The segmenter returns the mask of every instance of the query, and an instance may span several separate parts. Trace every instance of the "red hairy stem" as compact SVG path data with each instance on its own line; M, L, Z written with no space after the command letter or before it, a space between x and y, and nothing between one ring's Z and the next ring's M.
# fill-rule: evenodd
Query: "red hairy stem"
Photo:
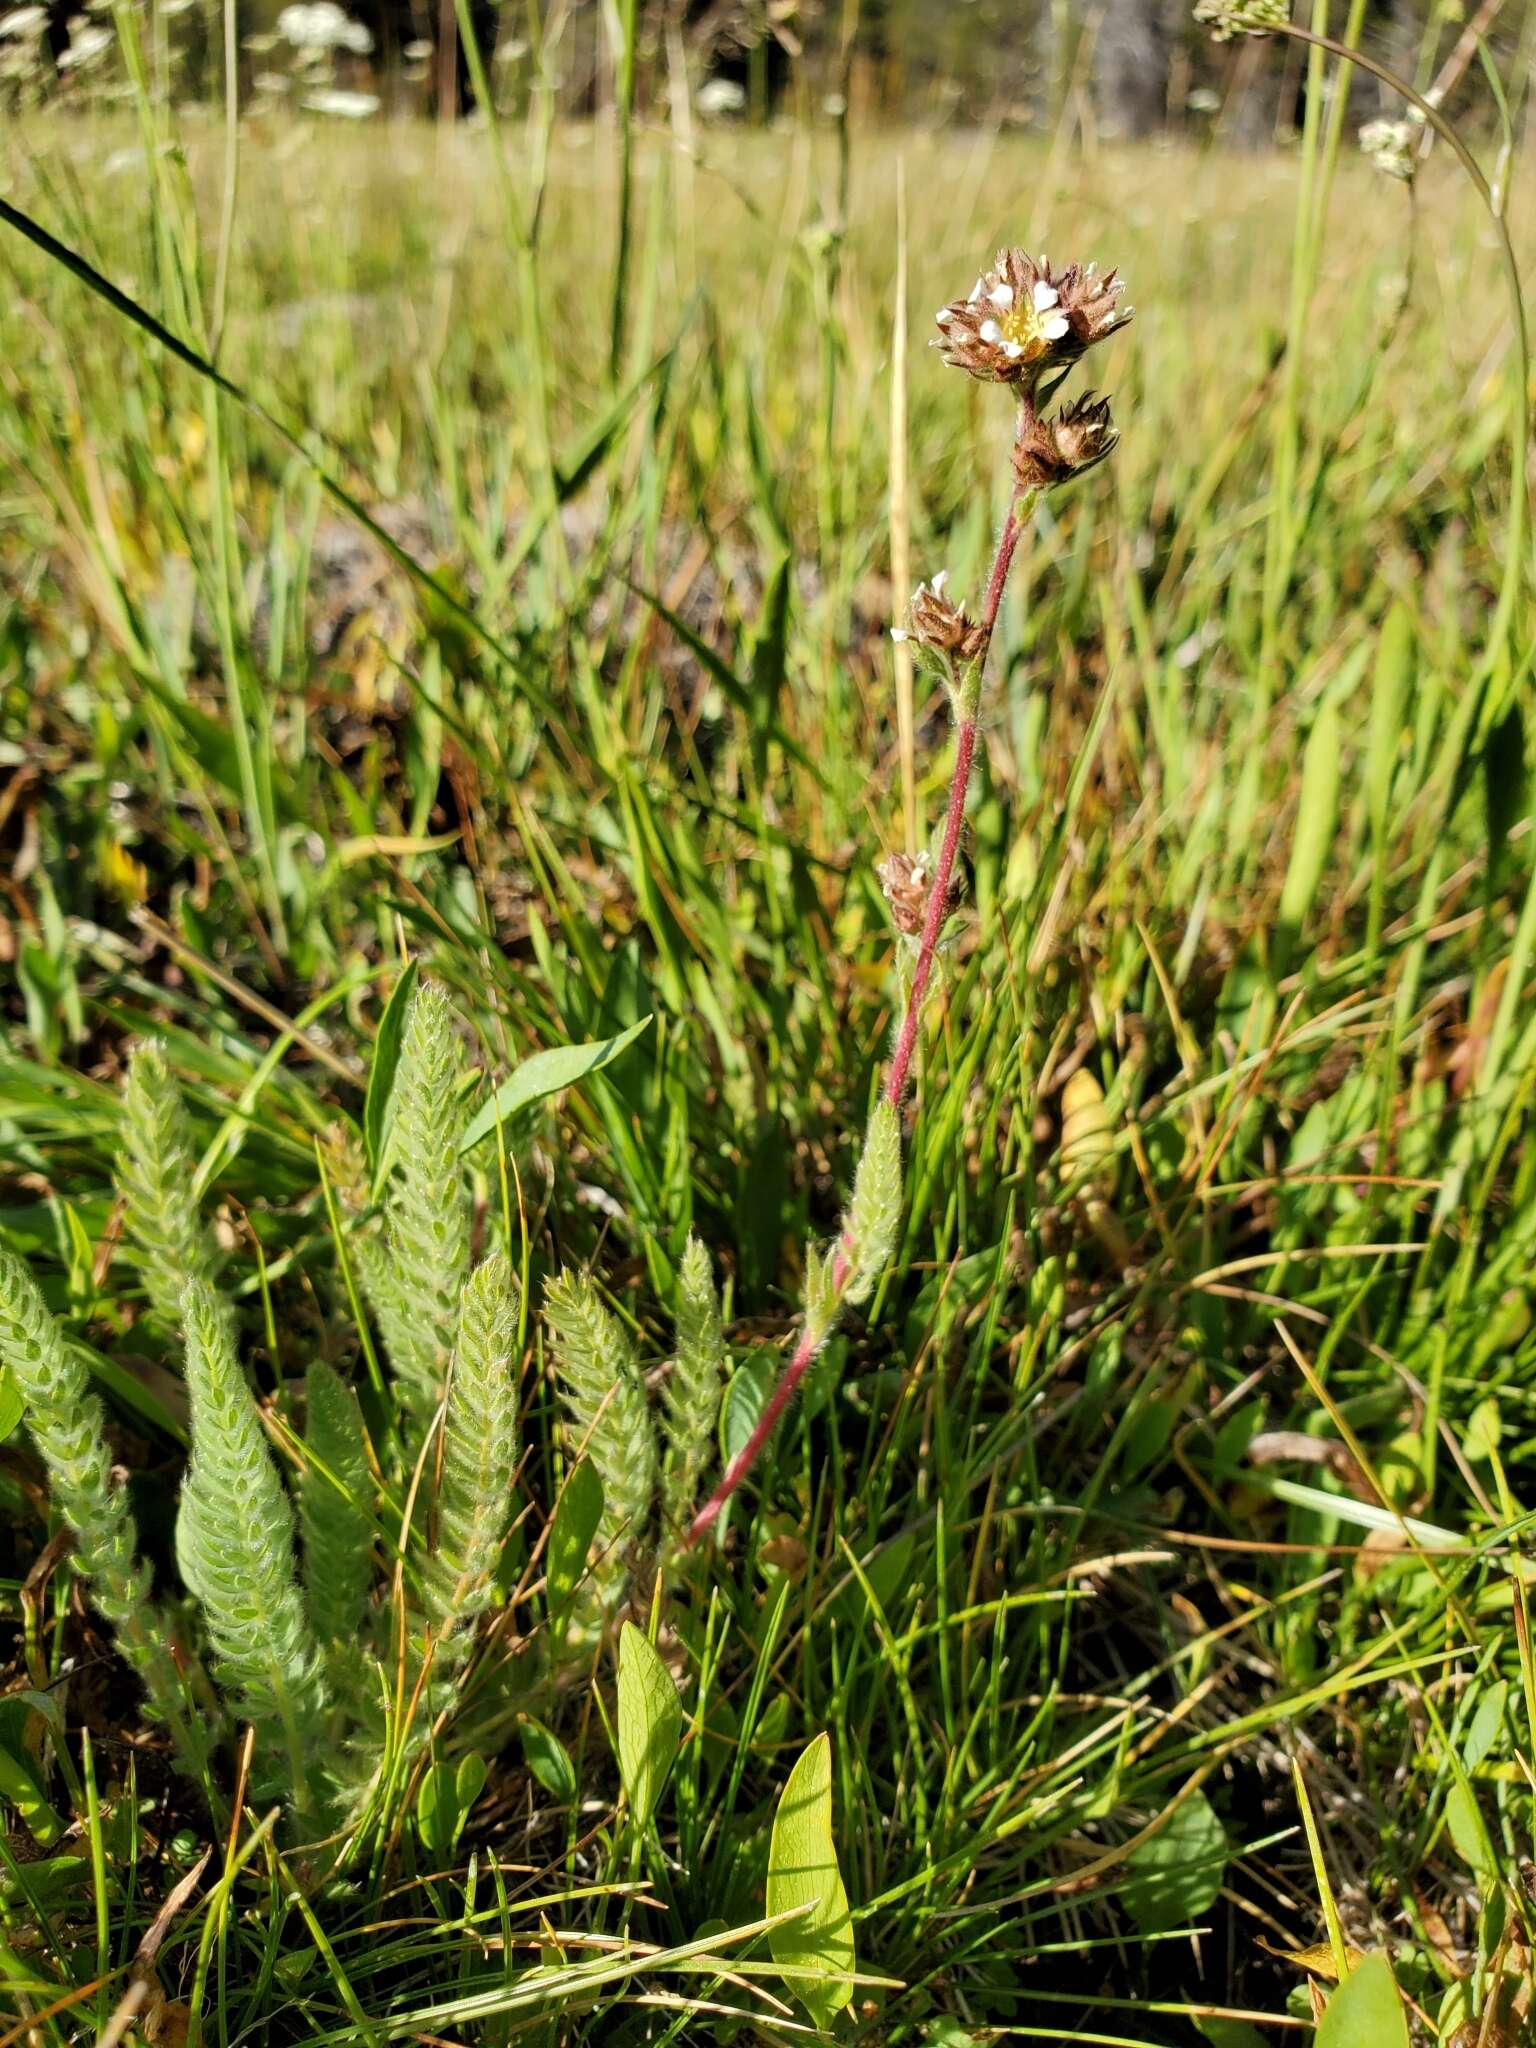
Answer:
M956 720L956 749L944 835L926 910L906 1006L883 1091L890 1104L901 1107L920 1026L922 1007L946 916L950 886L961 838L977 737L975 709ZM803 1330L787 1367L745 1445L732 1457L721 1479L689 1527L683 1542L691 1549L708 1532L761 1453L829 1333L824 1329L819 1336L807 1325ZM989 647L1009 569L1023 528L1010 508L987 587L982 621ZM840 1299L851 1269L841 1242L833 1258L831 1277L834 1302ZM986 658L986 646L974 664L978 676Z

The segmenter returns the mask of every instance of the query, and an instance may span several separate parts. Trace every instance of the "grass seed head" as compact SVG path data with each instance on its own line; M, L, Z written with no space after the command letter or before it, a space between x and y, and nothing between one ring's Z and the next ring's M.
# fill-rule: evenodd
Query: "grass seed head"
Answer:
M1198 0L1193 13L1195 20L1209 27L1214 41L1228 41L1239 35L1264 36L1284 28L1290 20L1289 0Z

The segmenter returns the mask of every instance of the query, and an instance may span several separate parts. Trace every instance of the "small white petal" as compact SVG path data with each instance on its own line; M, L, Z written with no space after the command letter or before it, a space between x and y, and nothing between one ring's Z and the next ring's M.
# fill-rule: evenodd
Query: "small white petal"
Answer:
M953 317L951 310L947 306L940 309L934 316L936 323L943 327L949 325Z
M1086 266L1085 275L1086 278L1091 279L1097 275L1098 267L1097 262L1091 262Z
M1043 312L1058 304L1059 298L1057 290L1041 278L1034 286L1032 295L1034 308L1038 312Z
M979 338L984 342L995 344L1002 342L1002 332L996 320L989 319L984 321L979 330Z
M1023 348L1020 343L1011 340L1004 343L1004 352L1007 357L1015 360L1022 356Z
M930 586L934 594L942 595L950 572L945 568L937 573L933 578Z
M988 301L1004 312L1012 307L1014 300L1014 292L1012 287L1007 281L1000 281L987 295Z
M972 303L981 297L983 289L983 280L979 275L968 296L968 302Z
M1063 337L1069 332L1069 323L1065 316L1056 313L1049 319L1043 322L1040 331L1046 340L1055 340Z

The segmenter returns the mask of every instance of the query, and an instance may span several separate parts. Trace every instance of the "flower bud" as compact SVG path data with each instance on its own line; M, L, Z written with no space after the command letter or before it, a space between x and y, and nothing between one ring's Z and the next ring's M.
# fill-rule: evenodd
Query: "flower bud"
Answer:
M928 652L955 657L963 664L974 660L985 651L987 636L985 629L974 621L946 593L947 570L934 577L931 584L920 584L910 602L907 627L893 629L893 636L899 640L911 639Z
M1109 400L1096 400L1090 392L1049 420L1027 412L1021 421L1013 455L1016 484L1021 492L1046 490L1071 479L1105 458L1112 450L1118 437L1111 418Z
M925 851L916 855L893 851L878 864L876 871L896 929L905 936L915 937L922 931L935 878L931 855ZM964 884L957 865L951 875L945 914L957 908L963 894Z

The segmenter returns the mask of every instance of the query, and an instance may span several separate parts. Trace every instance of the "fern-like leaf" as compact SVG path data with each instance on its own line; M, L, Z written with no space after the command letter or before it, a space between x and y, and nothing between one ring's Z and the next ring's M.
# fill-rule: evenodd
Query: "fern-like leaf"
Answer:
M676 1325L677 1357L663 1392L666 1445L666 1507L673 1521L683 1521L693 1506L699 1475L714 1439L720 1401L725 1356L718 1297L713 1282L708 1254L702 1244L690 1235L680 1267Z
M465 1287L447 1400L437 1510L437 1540L423 1589L427 1618L438 1634L437 1664L458 1661L468 1648L467 1624L488 1602L512 1509L512 1482L518 1456L518 1397L516 1363L517 1297L508 1260L498 1253L481 1264Z
M558 1387L571 1420L573 1448L585 1447L604 1485L604 1512L599 1534L606 1553L614 1555L618 1544L635 1545L643 1539L655 1492L658 1462L655 1436L636 1357L620 1324L601 1303L590 1277L566 1272L553 1279L546 1290L545 1312L551 1335Z
M303 1541L303 1579L308 1614L316 1636L326 1651L341 1651L341 1663L356 1657L358 1631L367 1603L372 1574L372 1486L362 1419L354 1392L323 1359L313 1360L306 1375L306 1466L300 1486L300 1516Z
M386 1209L387 1271L375 1255L364 1255L363 1272L406 1407L421 1421L430 1416L440 1400L456 1330L459 1296L469 1268L469 1204L459 1149L466 1118L462 1086L465 1064L450 1000L443 988L424 980L413 993L407 1014L395 1084L391 1151L396 1165Z
M170 1647L170 1631L162 1612L149 1598L149 1569L137 1556L137 1531L126 1493L113 1482L101 1406L91 1388L85 1364L68 1347L33 1278L18 1258L0 1249L0 1358L26 1402L28 1425L47 1468L54 1500L75 1538L76 1565L88 1583L93 1604L114 1629L119 1648L145 1688L151 1712L168 1724L187 1765L198 1775L206 1769L209 1744L189 1705Z
M193 1281L183 1294L182 1311L192 1412L192 1456L181 1499L175 1543L183 1577L203 1611L221 1677L233 1694L238 1712L257 1726L257 1764L263 1791L283 1785L300 1810L310 1807L325 1700L318 1650L302 1606L294 1571L292 1507L266 1442L235 1350L233 1321L226 1307L205 1283Z
M182 1290L191 1279L212 1284L216 1267L211 1239L198 1214L194 1191L195 1159L191 1128L181 1096L158 1046L145 1042L132 1055L124 1097L116 1182L125 1203L125 1234L137 1253L140 1274L154 1312L174 1328L178 1323Z

